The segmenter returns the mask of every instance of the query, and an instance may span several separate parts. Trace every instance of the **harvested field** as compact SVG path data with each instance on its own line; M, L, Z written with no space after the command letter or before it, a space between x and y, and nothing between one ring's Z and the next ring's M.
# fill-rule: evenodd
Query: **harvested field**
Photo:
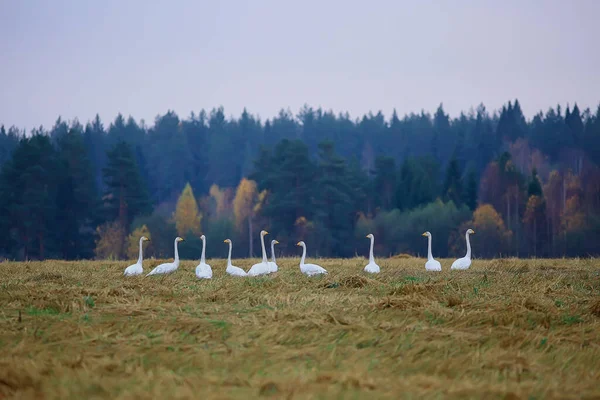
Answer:
M184 261L176 273L169 276L123 278L122 273L128 262L0 262L0 398L192 398L245 399L261 397L310 399L333 398L353 399L442 398L529 399L600 398L600 261L592 259L548 260L476 260L469 271L448 271L452 260L440 260L445 271L438 273L425 272L423 258L377 259L383 273L370 277L361 272L365 259L325 259L318 262L329 271L329 276L306 278L298 269L299 258L278 259L280 270L274 277L236 278L224 275L225 260L207 260L215 272L212 281L198 281L194 275L195 261ZM234 260L234 264L247 269L255 260ZM145 272L162 261L145 259Z

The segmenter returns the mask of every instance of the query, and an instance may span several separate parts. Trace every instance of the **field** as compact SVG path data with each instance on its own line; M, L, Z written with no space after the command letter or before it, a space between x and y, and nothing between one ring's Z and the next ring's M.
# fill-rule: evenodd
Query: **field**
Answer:
M278 259L280 270L276 276L249 279L224 276L224 260L208 260L214 271L213 281L196 281L193 271L197 262L185 260L175 274L162 277L122 277L127 262L58 262L0 263L0 398L194 398L245 399L261 397L305 399L464 398L507 399L600 398L600 261L592 259L554 260L476 260L469 271L447 271L452 260L441 260L445 272L426 273L423 259L409 258L377 259L383 270L379 276L365 276L361 271L366 259L323 259L318 262L331 272L327 277L307 278L299 273L298 258ZM234 264L248 269L255 260L234 260ZM146 272L160 261L145 260Z

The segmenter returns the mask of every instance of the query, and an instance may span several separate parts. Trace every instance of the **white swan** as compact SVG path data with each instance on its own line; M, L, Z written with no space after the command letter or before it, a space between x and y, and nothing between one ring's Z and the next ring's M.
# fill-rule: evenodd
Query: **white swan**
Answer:
M212 279L212 270L210 266L205 261L205 251L206 239L205 235L203 235L200 237L203 243L201 257L200 262L197 266L195 270L196 277L199 279Z
M369 263L365 266L364 271L370 273L379 273L380 271L380 267L375 262L373 253L374 241L374 234L370 234L366 236L366 238L370 238L370 246Z
M472 229L468 229L465 234L466 242L467 249L466 256L458 259L454 261L451 267L452 270L464 270L469 268L471 264L471 249L469 237L470 234L476 234Z
M143 272L142 262L143 258L143 254L142 243L145 241L149 241L148 237L142 236L139 241L139 257L137 263L131 265L126 268L124 272L124 276L128 276L141 275Z
M280 243L275 239L271 241L271 247L272 261L268 261L268 264L270 268L270 272L273 273L278 271L278 267L276 263L276 260L274 250L274 245Z
M271 272L270 267L268 264L265 247L264 240L264 236L269 233L263 229L260 233L261 244L262 250L262 260L260 263L254 264L248 272L248 276L256 276L269 274Z
M440 262L434 259L432 255L432 237L431 232L427 231L422 234L422 236L428 237L428 260L425 265L426 270L429 271L440 271L442 270Z
M314 264L305 264L306 250L306 245L303 241L297 242L297 246L303 246L303 251L300 263L300 268L301 272L308 276L312 276L322 274L327 274L328 272L322 267L318 265Z
M176 271L178 269L179 263L178 246L178 242L185 240L180 237L176 237L174 244L174 261L171 263L165 263L161 264L156 267L149 273L146 276L161 274L169 274Z
M232 247L232 241L229 239L225 239L224 242L229 244L229 252L227 262L226 273L233 276L247 276L247 274L242 268L235 266L233 266L231 261Z

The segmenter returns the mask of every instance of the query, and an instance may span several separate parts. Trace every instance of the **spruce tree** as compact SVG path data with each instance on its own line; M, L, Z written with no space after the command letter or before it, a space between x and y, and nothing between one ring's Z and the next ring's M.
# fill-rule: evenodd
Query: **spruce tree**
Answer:
M95 224L97 220L98 200L92 166L88 158L84 143L82 126L75 124L69 129L67 133L57 138L58 153L60 164L60 170L59 189L56 202L57 208L57 216L59 223L56 227L56 231L61 239L59 248L63 258L67 259L84 258L89 258L93 256L94 243L93 236Z
M0 196L3 210L6 214L4 224L7 231L14 235L14 246L21 246L22 257L26 259L33 258L43 259L53 253L55 242L54 238L56 223L56 198L58 186L58 174L60 170L57 155L48 136L35 130L32 137L22 139L14 152L11 160L5 164L0 177ZM14 256L18 247L13 247L12 252Z
M538 169L534 168L533 167L532 174L528 187L528 197L529 197L533 195L537 196L542 197L543 194L541 185L540 181L538 177L537 170Z
M351 188L348 179L348 172L345 161L335 153L333 144L330 140L318 144L319 150L318 175L315 184L315 217L324 226L326 234L323 245L329 255L346 256L351 255L351 239L353 230L354 208Z
M457 159L453 157L449 163L447 168L446 173L443 189L444 199L446 201L453 201L455 205L459 206L462 204L463 192L463 187L461 175Z
M127 229L135 216L147 214L151 213L152 207L146 187L143 184L135 157L130 145L122 141L114 145L112 149L107 152L107 166L103 169L103 173L106 187L107 188L103 199L105 207L105 215L109 220L118 219L122 226Z
M477 204L478 184L475 170L471 169L467 175L464 197L463 202L468 206L471 211L476 210Z

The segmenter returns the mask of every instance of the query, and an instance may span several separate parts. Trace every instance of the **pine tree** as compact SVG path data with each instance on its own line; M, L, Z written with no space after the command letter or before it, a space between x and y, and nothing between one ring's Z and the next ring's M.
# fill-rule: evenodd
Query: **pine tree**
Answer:
M138 215L151 214L152 208L147 191L142 182L137 164L130 145L124 142L118 142L111 150L107 152L107 166L103 170L104 180L107 187L104 198L105 213L109 220L118 219L122 227L127 230L134 217Z

